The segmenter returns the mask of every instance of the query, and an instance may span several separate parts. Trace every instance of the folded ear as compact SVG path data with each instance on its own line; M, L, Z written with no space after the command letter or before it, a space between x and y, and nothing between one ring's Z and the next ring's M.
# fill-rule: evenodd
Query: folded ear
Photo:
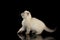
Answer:
M29 11L25 10L24 12L27 13L31 13Z
M29 15L29 13L26 14Z
M24 11L28 16L30 13L30 12L26 10Z

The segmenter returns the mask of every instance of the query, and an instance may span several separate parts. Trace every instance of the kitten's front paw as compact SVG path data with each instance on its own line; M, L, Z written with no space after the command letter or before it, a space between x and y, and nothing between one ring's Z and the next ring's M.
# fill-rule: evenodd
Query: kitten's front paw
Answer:
M20 31L16 32L19 33L19 32Z
M36 31L32 31L32 33L36 33Z
M24 34L28 35L30 33L27 32Z
M18 31L17 33L22 33L22 31Z

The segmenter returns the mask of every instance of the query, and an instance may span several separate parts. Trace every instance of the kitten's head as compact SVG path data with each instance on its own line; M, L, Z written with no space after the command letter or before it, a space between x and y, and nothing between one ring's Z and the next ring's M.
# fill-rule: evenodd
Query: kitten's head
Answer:
M31 13L29 11L25 10L22 14L21 12L21 15L23 19L28 18L32 17L31 16Z

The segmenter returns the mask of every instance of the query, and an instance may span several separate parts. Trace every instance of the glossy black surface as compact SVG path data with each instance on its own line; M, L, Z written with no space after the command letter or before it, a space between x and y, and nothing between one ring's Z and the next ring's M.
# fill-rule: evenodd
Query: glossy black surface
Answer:
M27 35L23 34L17 34L18 38L18 40L57 40L56 35L54 35L54 36L50 34L51 35L47 34L49 35L44 34L46 35L40 34L42 35L31 34Z

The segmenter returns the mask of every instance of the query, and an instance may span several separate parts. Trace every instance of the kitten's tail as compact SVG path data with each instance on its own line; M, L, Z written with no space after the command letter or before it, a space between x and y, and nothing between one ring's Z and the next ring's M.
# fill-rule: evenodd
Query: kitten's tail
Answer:
M53 32L56 31L56 27L54 30L48 29L50 28L45 27L45 31L49 32Z

